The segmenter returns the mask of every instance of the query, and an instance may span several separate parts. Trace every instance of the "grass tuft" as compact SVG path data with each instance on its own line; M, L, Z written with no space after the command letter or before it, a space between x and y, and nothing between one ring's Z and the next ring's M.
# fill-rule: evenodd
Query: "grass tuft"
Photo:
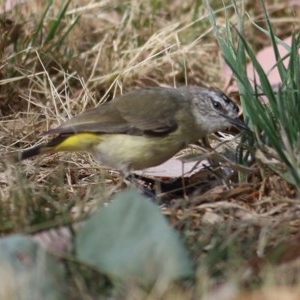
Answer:
M298 100L300 95L299 82L299 57L298 53L299 45L299 37L297 33L293 35L291 47L284 43L280 38L275 35L264 1L261 1L265 21L267 30L256 24L256 27L263 32L270 41L276 58L277 63L272 67L277 69L280 75L281 82L279 87L273 87L269 80L268 76L258 61L252 48L245 36L244 25L244 21L247 16L243 7L239 7L233 2L238 21L237 27L226 21L225 32L224 36L216 23L216 18L212 9L210 9L210 19L214 27L215 33L222 51L225 60L233 72L238 84L244 115L254 133L255 141L255 147L252 149L258 149L259 155L252 153L261 160L263 156L263 164L279 174L286 180L291 183L298 189L300 189L300 175L299 136L300 124L296 115L299 111L299 105ZM249 79L246 68L248 59L252 63L257 77L257 81L253 82ZM287 57L281 57L278 48L278 43L285 45L289 52L288 56L289 60L287 67L284 65L284 61ZM268 103L264 103L259 95L264 95Z

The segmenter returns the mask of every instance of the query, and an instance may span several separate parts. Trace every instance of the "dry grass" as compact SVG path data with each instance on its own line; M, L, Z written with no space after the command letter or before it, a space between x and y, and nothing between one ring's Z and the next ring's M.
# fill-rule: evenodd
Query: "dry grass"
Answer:
M72 1L53 39L49 42L44 41L52 21L64 1L56 1L44 19L42 29L33 44L27 43L34 33L45 6L43 1L33 0L16 3L5 11L1 2L2 10L0 45L0 132L2 157L8 153L40 142L44 139L40 133L83 111L132 88L147 86L192 84L214 86L224 89L223 62L208 19L205 5L198 1L147 1L133 0L129 1L103 0L97 2L81 0ZM249 176L246 183L233 183L229 191L219 180L214 188L189 195L190 202L173 198L165 212L173 226L182 232L194 261L199 264L198 277L194 286L176 292L177 298L182 294L191 299L200 295L220 300L216 291L229 291L229 297L224 299L238 299L239 291L264 284L289 286L299 284L297 263L293 264L299 256L297 249L300 239L299 232L299 200L293 189L278 176L254 174ZM80 218L92 210L98 202L106 201L118 178L118 173L105 169L86 154L71 154L63 153L27 161L15 166L3 158L0 175L1 192L0 229L2 234L13 232L34 232ZM270 0L269 7L272 21L280 38L289 35L294 27L299 27L297 6L293 8ZM248 21L246 29L247 37L256 49L263 48L265 41ZM80 290L80 299L89 299L85 281L75 274L74 289ZM260 7L250 2L247 8L253 22L260 22L262 15ZM147 297L142 290L128 288L120 294L129 299ZM63 30L71 25L77 16L81 16L79 22L65 39ZM283 281L279 274L288 261L287 275ZM225 14L221 12L219 18L220 25L224 20ZM168 294L164 297L174 299L174 294ZM208 181L209 177L200 177L202 181ZM279 259L271 261L277 254ZM234 17L228 16L234 24Z

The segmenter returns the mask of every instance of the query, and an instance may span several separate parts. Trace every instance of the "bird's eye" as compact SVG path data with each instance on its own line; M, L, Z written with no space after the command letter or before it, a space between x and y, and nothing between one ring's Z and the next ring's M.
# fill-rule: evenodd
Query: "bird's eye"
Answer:
M222 104L221 106L220 102L216 101L212 101L213 107L218 110L222 109Z

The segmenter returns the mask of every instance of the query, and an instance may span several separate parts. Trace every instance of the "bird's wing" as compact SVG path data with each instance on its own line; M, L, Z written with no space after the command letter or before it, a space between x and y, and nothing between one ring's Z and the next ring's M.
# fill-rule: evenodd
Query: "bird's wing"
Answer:
M152 135L162 135L174 130L177 128L177 124L175 115L182 101L180 93L173 89L154 88L143 89L135 90L117 98L98 107L88 110L64 123L60 126L45 133L46 134L66 134L84 132L115 133L127 133L135 135L147 134Z
M111 102L109 102L101 105L101 106L91 109L87 110L81 114L74 117L56 128L49 130L44 134L67 134L85 132L95 132L112 133L116 132L123 133L130 131L131 127L126 120L124 120L118 112L112 107Z
M129 123L134 125L135 127L145 131L168 131L174 129L177 125L176 119L175 115L180 106L182 98L179 92L174 89L162 88L147 88L149 89L136 90L126 94L122 97L116 99L115 104L122 117Z

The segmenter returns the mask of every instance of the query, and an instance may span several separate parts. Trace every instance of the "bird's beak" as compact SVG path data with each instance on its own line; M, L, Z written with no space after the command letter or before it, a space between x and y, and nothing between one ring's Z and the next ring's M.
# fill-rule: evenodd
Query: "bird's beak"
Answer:
M238 129L242 129L249 130L249 128L243 121L238 118L232 119L230 117L229 121L232 125L236 126Z

